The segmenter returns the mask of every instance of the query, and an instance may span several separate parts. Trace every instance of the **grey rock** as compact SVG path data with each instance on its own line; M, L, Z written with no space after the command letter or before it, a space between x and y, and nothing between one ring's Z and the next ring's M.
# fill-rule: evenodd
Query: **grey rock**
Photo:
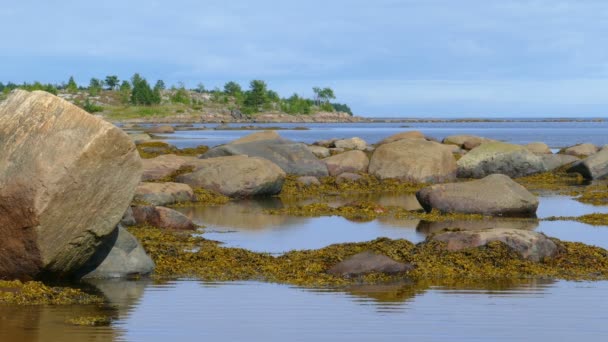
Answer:
M602 149L601 151L588 157L582 161L578 162L568 169L568 172L577 173L581 174L584 178L589 179L600 179L608 177L608 149Z
M540 156L542 160L547 171L552 171L566 165L581 161L580 159L574 156L561 154L544 154Z
M421 189L416 194L417 199L427 212L436 209L443 213L453 213L478 214L496 216L534 217L539 203L537 198L522 186L511 179L507 176L499 174L493 174L482 179L466 182L435 185Z
M191 187L186 184L168 182L162 183L149 183L145 182L139 184L135 191L134 200L154 205L161 206L178 203L195 201L196 197Z
M416 268L412 265L398 262L384 255L374 253L369 251L365 251L352 256L345 260L335 265L328 270L328 273L337 276L356 276L371 273L384 273L389 274L402 273L406 273Z
M458 161L458 177L465 178L482 178L492 174L503 174L513 178L521 177L546 171L545 165L542 158L534 154L522 146L498 142L483 143L470 151L460 159Z
M328 172L326 166L309 150L305 144L295 142L283 139L277 139L273 140L264 140L245 143L224 145L213 148L200 157L206 159L218 157L240 155L246 155L252 157L257 157L266 159L276 164L288 174L292 174L302 176L313 176L318 177L327 176Z

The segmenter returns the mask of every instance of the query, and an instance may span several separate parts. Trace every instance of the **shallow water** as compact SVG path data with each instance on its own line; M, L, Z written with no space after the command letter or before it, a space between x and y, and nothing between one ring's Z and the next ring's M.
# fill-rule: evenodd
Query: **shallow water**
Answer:
M392 341L406 339L416 341L605 341L608 336L608 282L577 282L538 280L502 283L491 282L454 285L412 284L392 284L333 289L310 289L276 284L253 282L210 283L188 280L181 280L159 284L143 281L101 282L95 283L112 304L115 320L110 327L71 327L64 324L64 319L83 312L75 312L76 307L0 307L0 341L165 341L169 340L194 341Z
M305 127L310 130L281 130L277 132L282 136L300 142L311 143L318 140L334 138L347 138L358 136L371 144L376 143L390 135L409 130L418 130L429 136L440 140L449 135L466 134L476 135L517 144L526 144L531 142L540 141L547 143L551 148L559 148L574 145L579 143L588 142L601 146L608 144L608 121L602 122L538 122L491 122L469 123L364 123L310 124L297 123L293 124L253 124L262 127L279 127L286 128ZM257 131L253 130L207 130L201 131L193 130L191 131L178 131L173 134L164 135L169 143L181 148L202 145L213 146L226 143ZM240 127L246 124L229 124L233 127ZM218 126L211 124L204 127L213 128ZM194 125L199 128L204 125Z
M491 228L511 228L535 230L545 233L550 236L569 241L582 242L608 248L608 227L598 227L571 221L551 221L495 219L476 221L459 221L431 222L383 217L367 222L350 221L342 217L298 217L266 214L263 210L271 208L280 208L285 205L278 199L260 201L252 200L231 202L222 206L176 208L181 212L188 216L197 224L205 226L203 237L223 242L227 247L238 247L260 252L279 254L290 250L317 249L336 243L368 241L380 237L396 238L406 239L415 243L423 241L427 235L448 228L476 229ZM578 202L567 196L539 197L540 204L537 214L540 219L555 216L577 216L599 212L608 214L608 206L595 206ZM382 205L402 206L410 210L416 210L419 206L414 195L375 197L376 202ZM331 205L342 205L354 199L337 199ZM306 200L299 204L307 204Z

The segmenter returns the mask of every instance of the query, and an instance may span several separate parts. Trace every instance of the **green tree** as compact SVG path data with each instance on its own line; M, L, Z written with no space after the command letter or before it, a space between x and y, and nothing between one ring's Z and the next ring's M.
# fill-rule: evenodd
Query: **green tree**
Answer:
M108 90L114 90L119 86L120 82L118 76L114 75L107 75L104 82L105 84L108 88Z
M142 77L137 73L133 75L131 82L132 84L131 99L131 103L135 105L151 105L160 103L160 98L158 98L150 87L146 79Z
M268 91L267 86L265 82L261 80L252 80L250 83L250 90L246 92L244 102L245 107L247 113L252 113L257 112L269 102L268 95Z
M198 93L203 93L207 90L206 89L203 83L198 83L197 86L194 91Z
M91 78L88 89L90 95L92 96L96 96L101 92L103 85L102 81L96 78Z
M159 80L155 83L154 90L155 91L162 91L166 89L166 88L165 84L163 80Z
M315 104L319 106L323 103L328 103L333 99L335 99L335 95L332 89L328 87L324 88L317 87L313 87L313 92L315 95Z
M129 103L130 101L132 88L130 83L126 80L124 80L121 84L119 90L120 98L122 103L125 104Z
M237 83L232 81L228 82L224 85L224 93L225 93L230 96L236 97L241 95L242 94L242 90L241 86Z
M78 91L78 87L73 77L74 76L70 76L69 80L66 86L66 90L70 93L75 93Z

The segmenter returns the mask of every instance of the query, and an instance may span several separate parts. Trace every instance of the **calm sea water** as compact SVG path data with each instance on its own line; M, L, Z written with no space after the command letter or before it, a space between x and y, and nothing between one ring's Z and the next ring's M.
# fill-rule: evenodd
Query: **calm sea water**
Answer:
M100 281L83 286L106 297L109 304L101 306L0 306L0 341L328 341L608 341L608 282L577 282L542 280L521 280L452 284L430 283L406 283L331 289L307 288L260 282L239 282L213 283L182 279L159 283L148 280L130 281ZM353 222L340 217L311 218L267 215L263 209L284 207L284 203L277 199L232 202L220 207L184 208L178 209L206 228L201 231L206 238L222 241L226 245L279 254L289 250L319 248L335 243L372 240L378 237L403 238L416 242L422 241L429 233L449 227L472 226L471 222L434 223L417 220L380 219L367 222ZM282 136L298 141L311 142L325 138L358 136L372 143L397 132L414 129L439 139L450 134L474 134L517 143L544 141L554 148L585 142L608 144L607 123L511 123L420 123L404 129L401 124L281 124L265 125L286 127L307 126L307 131L279 131ZM475 223L477 228L502 226L534 230L568 241L577 241L608 248L608 227L597 227L575 222L553 221L509 221L494 220ZM583 204L563 196L540 197L539 218L554 216L575 216L598 212L608 212L608 208ZM210 131L180 131L171 136L169 142L178 146L217 145L247 134L253 131ZM110 327L77 327L66 324L66 319L82 316L109 315L115 319ZM398 205L415 210L419 205L413 196L379 196L375 201L382 205ZM344 204L346 200L336 198L331 205Z
M335 124L254 124L260 127L279 127L286 128L305 127L310 130L279 130L280 135L296 141L310 143L321 139L359 137L370 143L376 143L384 138L393 134L409 130L419 130L428 136L440 139L450 135L463 134L472 134L517 144L526 144L532 142L541 141L546 143L553 148L559 148L587 142L602 146L608 144L608 122L552 122L533 121L529 122L490 122L468 123L445 122L439 123L355 123L347 124L343 123ZM181 148L202 145L213 146L226 143L255 131L248 130L209 130L199 131L179 131L174 134L166 135L168 142ZM245 124L230 124L231 127L239 127ZM218 125L204 125L210 129ZM200 127L203 125L194 125Z

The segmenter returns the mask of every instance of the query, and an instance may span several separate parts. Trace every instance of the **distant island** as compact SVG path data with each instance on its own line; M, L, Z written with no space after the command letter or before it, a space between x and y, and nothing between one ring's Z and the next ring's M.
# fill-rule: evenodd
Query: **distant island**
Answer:
M86 87L78 85L72 76L65 84L46 84L38 82L17 84L12 82L5 83L0 82L0 101L14 89L41 90L49 92L77 105L90 113L95 113L110 121L131 122L178 122L183 123L206 122L359 122L368 120L353 115L349 105L333 102L336 98L334 91L328 87L313 87L314 98L307 98L294 93L291 97L283 98L275 91L270 90L264 80L251 80L248 89L244 89L237 82L229 81L222 88L206 89L201 82L193 89L189 89L182 83L167 88L163 80L158 80L152 87L144 77L137 73L128 80L121 80L115 75L108 75L104 79L92 78Z

